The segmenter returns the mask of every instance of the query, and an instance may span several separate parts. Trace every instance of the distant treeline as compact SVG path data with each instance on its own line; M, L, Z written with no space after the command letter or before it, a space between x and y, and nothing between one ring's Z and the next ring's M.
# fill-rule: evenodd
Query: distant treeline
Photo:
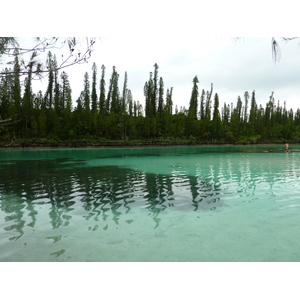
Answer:
M257 105L255 91L250 94L246 91L242 98L238 97L236 103L225 104L219 108L219 97L217 93L213 93L213 83L208 91L199 91L197 75L193 79L189 108L174 106L172 98L173 94L173 86L165 91L163 78L158 76L158 65L154 64L154 71L150 73L149 78L143 87L145 99L144 107L139 101L133 100L131 91L127 85L127 72L125 72L123 88L119 88L119 75L114 66L108 85L105 80L105 65L101 66L100 79L97 79L97 67L94 62L92 69L91 81L87 72L83 76L83 89L78 99L73 103L71 87L67 73L55 71L56 57L49 52L47 58L47 65L49 72L47 89L44 93L39 90L36 94L32 90L32 78L30 68L26 79L22 82L18 73L19 65L18 57L16 57L12 69L7 71L7 76L2 76L0 80L0 140L4 141L19 140L55 140L59 141L78 140L101 141L113 140L130 141L164 140L169 142L182 140L200 143L251 143L274 142L300 142L300 108L294 113L292 109L287 110L285 104L276 103L272 93L265 107Z

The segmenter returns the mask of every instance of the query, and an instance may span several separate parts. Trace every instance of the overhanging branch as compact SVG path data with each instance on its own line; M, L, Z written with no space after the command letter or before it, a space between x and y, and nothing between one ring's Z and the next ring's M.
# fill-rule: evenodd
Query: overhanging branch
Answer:
M0 71L0 77L4 76L17 75L24 76L29 74L30 71L36 77L31 79L40 79L46 74L50 71L47 67L43 65L36 60L38 53L42 53L54 49L62 49L67 43L69 50L65 59L62 53L62 61L58 67L51 71L57 71L71 66L77 64L87 63L93 51L93 47L96 41L96 38L86 38L87 44L86 48L82 51L78 50L78 53L75 49L79 42L74 38L63 38L60 44L61 38L52 37L54 38L44 38L37 43L36 45L29 49L20 47L19 46L16 41L13 43L14 39L11 41L4 38L0 38L0 55L10 57L20 56L32 53L31 58L27 59L27 61L22 61L21 65L19 70L5 69L7 70ZM7 63L7 65L13 64L13 61ZM31 69L29 72L29 65Z

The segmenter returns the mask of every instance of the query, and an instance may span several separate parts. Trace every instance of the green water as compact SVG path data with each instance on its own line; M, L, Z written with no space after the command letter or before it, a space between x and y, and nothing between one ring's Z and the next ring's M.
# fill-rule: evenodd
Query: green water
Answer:
M284 152L284 146L219 146L132 148L74 149L0 150L0 261L193 261L300 261L300 241L299 236L300 214L300 146L292 146L289 153Z

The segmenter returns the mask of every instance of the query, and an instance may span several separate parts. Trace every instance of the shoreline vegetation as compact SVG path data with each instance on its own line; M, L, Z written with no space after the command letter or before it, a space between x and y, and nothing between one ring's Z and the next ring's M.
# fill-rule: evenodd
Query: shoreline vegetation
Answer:
M156 147L163 146L161 147L174 146L211 146L238 145L280 145L284 146L285 141L266 141L258 143L249 142L245 142L227 143L214 141L210 142L206 141L188 140L181 139L172 141L168 140L139 140L131 141L113 140L103 141L81 140L66 141L48 140L34 140L10 141L0 141L0 149L26 149L59 148L100 148L123 147ZM287 141L291 144L296 144L295 142Z
M32 89L32 75L30 69L28 76L22 84L18 72L8 73L0 78L0 148L44 148L63 147L67 148L92 147L114 147L194 145L240 145L300 143L300 108L295 111L287 109L285 102L276 101L272 92L269 100L264 107L256 101L255 89L251 95L247 90L243 96L243 101L239 95L236 101L229 104L225 102L220 107L219 94L213 92L213 83L208 90L199 90L198 76L194 76L189 108L179 107L173 103L173 86L165 91L163 78L158 75L158 65L154 64L154 71L149 73L149 79L144 86L144 105L139 101L134 101L131 92L127 85L127 72L125 72L123 90L119 84L119 75L114 66L108 89L105 82L105 65L101 69L100 89L97 89L97 65L93 64L92 82L87 71L84 75L83 89L78 100L74 101L68 75L64 71L60 74L55 68L57 64L56 57L49 52L47 60L49 72L47 89L44 93L40 90L36 94ZM19 61L16 55L13 70L19 70Z

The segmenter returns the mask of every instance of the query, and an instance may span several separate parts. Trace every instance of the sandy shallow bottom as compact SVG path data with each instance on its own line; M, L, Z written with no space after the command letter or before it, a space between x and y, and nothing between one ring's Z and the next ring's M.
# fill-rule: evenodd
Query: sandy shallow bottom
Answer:
M236 209L235 219L232 218L232 211L225 211L221 209L203 213L191 212L184 214L180 212L162 213L156 218L137 209L136 212L131 211L128 215L122 215L117 225L113 220L101 221L94 219L86 220L75 216L68 225L56 229L40 230L38 225L33 229L29 228L24 231L24 235L16 240L11 241L2 239L0 261L132 261L270 261L300 261L300 255L298 250L300 246L299 239L294 238L298 235L298 225L292 220L287 223L288 214L281 214L275 211L270 216L270 212L261 210L259 216L252 209L246 215L241 209Z

